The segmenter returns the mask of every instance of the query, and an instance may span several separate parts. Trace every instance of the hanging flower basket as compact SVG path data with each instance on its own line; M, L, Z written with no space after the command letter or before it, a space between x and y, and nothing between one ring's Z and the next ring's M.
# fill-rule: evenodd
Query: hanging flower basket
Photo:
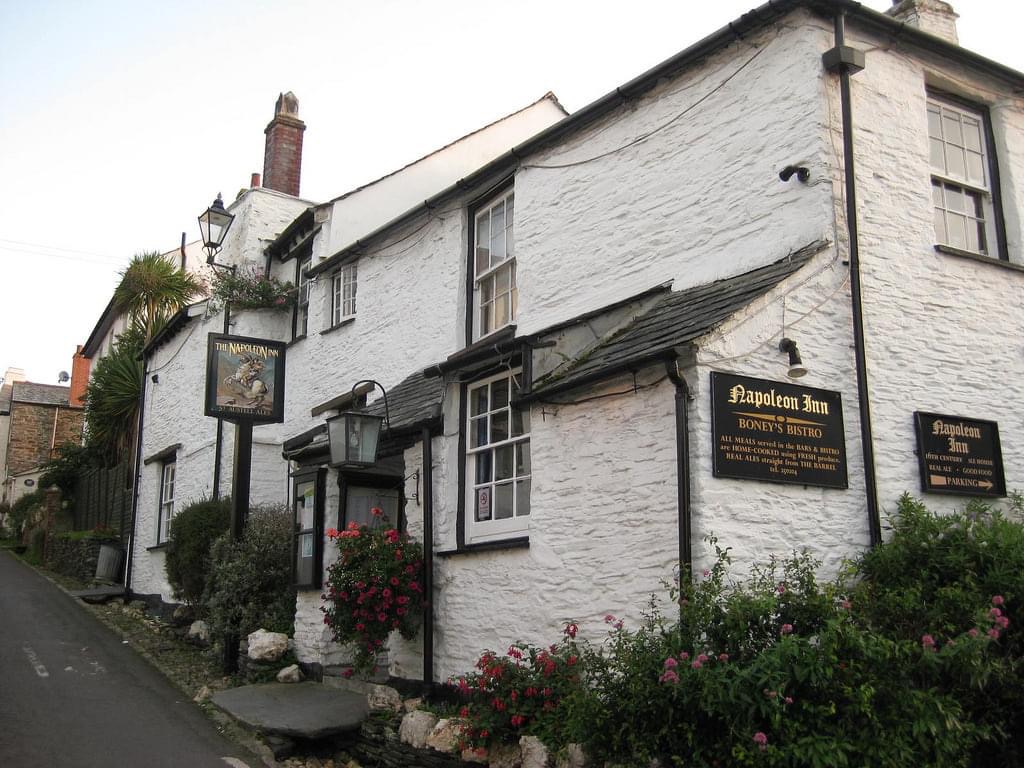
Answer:
M211 299L217 309L226 304L237 310L252 309L289 310L295 305L296 293L294 286L288 282L282 282L271 276L266 276L254 267L233 272L218 272L211 278Z
M368 673L373 671L377 655L392 632L397 631L406 639L414 638L421 624L424 602L422 587L423 558L421 545L407 535L387 526L381 510L373 508L374 524L366 527L351 523L346 530L329 529L325 534L338 544L339 558L328 567L326 588L323 597L324 623L331 629L334 640L355 647L353 667L357 672Z

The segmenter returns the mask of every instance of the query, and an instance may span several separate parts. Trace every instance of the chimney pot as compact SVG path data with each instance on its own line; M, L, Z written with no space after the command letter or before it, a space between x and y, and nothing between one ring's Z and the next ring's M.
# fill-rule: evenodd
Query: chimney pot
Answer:
M941 0L893 0L893 6L885 12L892 17L924 32L943 39L955 45L959 45L955 19L960 18L950 4Z
M259 188L261 185L261 177L260 173L251 173L251 181L250 188Z

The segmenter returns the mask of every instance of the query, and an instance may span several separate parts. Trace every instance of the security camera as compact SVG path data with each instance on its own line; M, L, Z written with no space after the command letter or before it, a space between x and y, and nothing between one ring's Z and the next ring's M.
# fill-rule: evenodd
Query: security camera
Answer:
M806 183L809 179L810 175L809 168L802 166L788 165L779 173L779 177L783 182L788 182L795 173L800 182Z

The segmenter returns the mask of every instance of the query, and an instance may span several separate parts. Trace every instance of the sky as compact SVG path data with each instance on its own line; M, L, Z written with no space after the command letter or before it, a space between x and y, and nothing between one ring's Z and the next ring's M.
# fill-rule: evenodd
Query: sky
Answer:
M519 0L507 4L464 0L216 0L125 0L0 0L0 344L0 376L9 367L23 368L30 381L56 384L59 371L70 371L75 346L85 342L133 253L176 248L184 231L189 241L199 238L196 219L220 191L228 202L262 167L265 129L280 91L295 92L305 124L302 197L324 201L385 174L553 91L571 113L757 6L761 0ZM1024 5L1020 0L958 0L960 45L1024 72L1024 50L1019 41ZM866 0L865 6L885 11L890 0Z

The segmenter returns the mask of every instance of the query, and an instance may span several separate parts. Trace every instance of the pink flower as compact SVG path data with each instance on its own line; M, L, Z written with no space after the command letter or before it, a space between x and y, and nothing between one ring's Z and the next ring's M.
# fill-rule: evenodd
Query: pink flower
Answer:
M624 624L623 620L618 620L614 625L614 629L618 630L622 630L624 625Z
M793 632L793 626L787 623L783 624L780 631L782 635L786 635Z
M522 725L525 721L525 717L521 715L513 715L510 720L512 727L518 727Z
M669 657L665 659L663 666L667 669L672 669L676 668L678 664L675 658Z
M702 572L703 577L706 578L710 576L710 572L708 569L704 569Z
M723 663L728 661L729 659L729 655L725 653L721 653L718 657L718 660Z
M699 659L692 661L691 667L694 669L698 669L702 668L703 664Z
M564 630L564 634L573 640L575 638L578 632L578 626L574 623L570 623L566 625Z
M989 637L994 640L998 640L1000 636L1000 629L994 628L989 629L987 633Z
M780 582L776 588L776 592L781 595L785 593L786 589L785 584L784 582Z
M971 628L968 632L967 634L971 637L973 638L978 636L979 632L977 628Z
M615 621L615 617L613 615L609 614L605 615L604 619L605 623L612 623Z
M342 676L345 678L349 678L353 677L354 673L354 669L349 668L342 670Z
M668 669L659 677L659 682L664 683L677 683L679 678L677 674L674 670Z
M845 610L849 610L851 607L851 602L848 600L844 599L841 603L841 607Z
M935 646L935 642L934 637L929 634L924 634L921 638L921 643L922 647L927 648L932 648Z
M767 735L764 733L759 731L754 734L752 738L754 742L759 748L762 751L766 750L768 739Z
M992 604L996 606L1000 606L1004 604L1005 600L1002 595L994 595L991 600Z
M994 607L989 610L989 616L994 617L998 617L1002 615L1001 609L997 607Z
M383 510L378 507L373 507L370 511L371 514L376 517L380 517L383 516Z
M1010 622L1008 618L1009 617L1001 616L996 619L996 623L1003 629L1007 628Z
M784 698L784 703L787 705L791 705L793 702L793 698L788 696Z
M702 653L697 656L697 660L701 663L706 663L709 659L708 655Z
M688 652L684 651L679 654L679 656L680 660L684 661L684 662L688 660L690 656Z
M325 534L328 538L337 538L339 535L339 531L335 528L328 528Z

